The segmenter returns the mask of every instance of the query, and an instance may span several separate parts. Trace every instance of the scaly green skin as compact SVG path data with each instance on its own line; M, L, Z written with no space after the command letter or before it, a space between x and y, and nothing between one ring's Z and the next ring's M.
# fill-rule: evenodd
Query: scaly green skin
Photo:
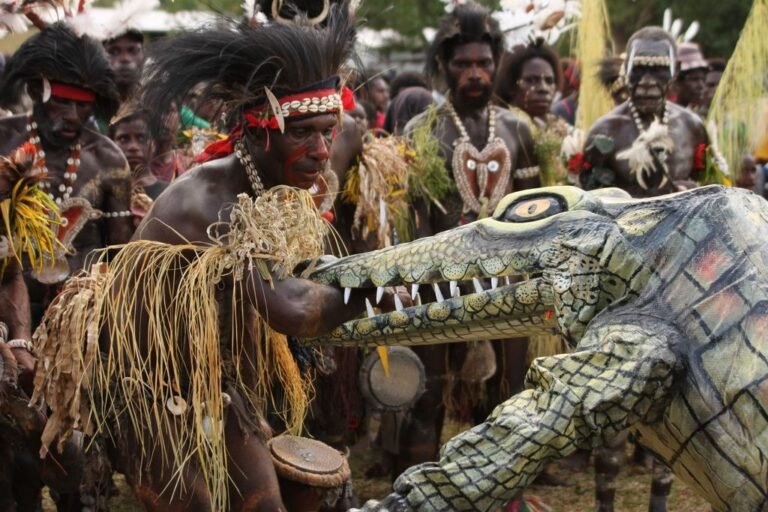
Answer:
M363 344L433 343L514 336L549 326L542 318L552 309L560 329L573 348L572 353L537 359L526 377L529 389L507 400L483 423L449 441L442 449L440 461L411 467L394 483L395 494L366 510L494 510L525 488L547 463L578 448L593 447L628 427L682 479L703 493L716 510L768 510L768 276L768 202L742 190L709 187L648 200L632 200L610 190L586 192L567 186L514 193L503 200L492 217L436 236L373 253L342 259L316 270L314 280L354 287L436 282L496 276L539 274L532 282L351 322L314 343ZM542 212L540 220L525 222L525 214Z

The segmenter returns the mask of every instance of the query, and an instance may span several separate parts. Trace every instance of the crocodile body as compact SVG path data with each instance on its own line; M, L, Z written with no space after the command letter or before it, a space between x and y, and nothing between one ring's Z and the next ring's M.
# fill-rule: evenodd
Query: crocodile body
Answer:
M315 343L352 344L414 344L508 337L545 331L556 325L572 347L572 353L536 359L527 376L528 389L501 404L485 422L453 438L442 448L440 460L411 467L395 481L395 493L370 510L494 510L525 488L547 463L579 449L597 446L628 427L635 431L640 441L708 500L715 510L754 511L768 508L768 203L749 192L713 186L648 200L633 200L614 190L587 192L569 187L554 187L510 194L498 206L493 217L408 244L339 260L315 270L313 279L352 288L420 284L522 275L538 276L527 281L346 323Z

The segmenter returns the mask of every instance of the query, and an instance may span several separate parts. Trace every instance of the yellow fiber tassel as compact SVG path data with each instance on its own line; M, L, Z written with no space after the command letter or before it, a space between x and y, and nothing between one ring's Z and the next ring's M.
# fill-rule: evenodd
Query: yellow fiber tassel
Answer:
M582 15L578 25L576 58L580 64L580 82L579 103L576 115L576 127L587 132L598 119L611 111L613 107L612 99L600 82L598 74L600 60L608 54L608 50L613 46L610 36L608 12L604 0L582 0Z

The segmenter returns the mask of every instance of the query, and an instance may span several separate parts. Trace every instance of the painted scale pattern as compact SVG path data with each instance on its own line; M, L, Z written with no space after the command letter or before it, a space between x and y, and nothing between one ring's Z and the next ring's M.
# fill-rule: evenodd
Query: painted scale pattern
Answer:
M768 275L768 203L747 191L711 187L645 201L603 201L585 192L568 204L570 210L526 231L511 227L505 242L501 226L496 231L472 225L409 245L410 261L399 261L397 248L354 257L320 270L317 278L331 282L355 279L354 287L408 282L408 265L417 267L421 282L489 275L482 263L494 259L505 269L537 269L543 277L533 281L538 292L536 310L514 311L509 315L539 313L553 302L560 328L574 344L572 353L537 359L527 375L528 389L499 405L486 421L449 441L442 449L440 460L411 467L396 480L392 497L366 510L494 510L526 487L547 463L580 448L595 447L628 427L635 430L641 443L665 461L678 477L698 490L717 511L768 511ZM381 316L368 319L368 328L353 333L354 321L322 342L391 343L432 343L445 341L445 319L428 317L424 306L422 315L408 311L398 332ZM493 315L466 310L471 297L446 301L446 308L463 310L455 323L476 321L479 330ZM445 258L445 243L466 254L461 258ZM514 292L515 286L494 290L500 295ZM405 324L409 321L421 324L410 334ZM390 278L376 281L385 272Z

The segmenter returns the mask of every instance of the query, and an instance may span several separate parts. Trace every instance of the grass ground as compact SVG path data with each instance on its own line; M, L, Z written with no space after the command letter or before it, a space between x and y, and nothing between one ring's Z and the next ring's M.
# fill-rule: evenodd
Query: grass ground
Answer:
M554 467L552 471L554 475L570 484L566 487L532 487L526 493L536 495L555 512L582 512L594 510L594 485L591 467L580 472ZM650 471L644 468L627 464L617 479L616 512L647 512L651 476ZM362 476L365 470L376 461L376 454L365 440L359 443L352 452L350 462L353 473L356 493L361 500L380 498L388 494L391 488L389 482L383 479L367 479ZM669 512L710 512L710 506L682 482L676 480L673 484L668 506ZM110 512L135 512L143 510L120 475L116 475L116 482L120 493L110 501ZM461 430L461 426L454 423L448 423L442 436L447 439ZM43 510L52 512L56 509L47 498Z

